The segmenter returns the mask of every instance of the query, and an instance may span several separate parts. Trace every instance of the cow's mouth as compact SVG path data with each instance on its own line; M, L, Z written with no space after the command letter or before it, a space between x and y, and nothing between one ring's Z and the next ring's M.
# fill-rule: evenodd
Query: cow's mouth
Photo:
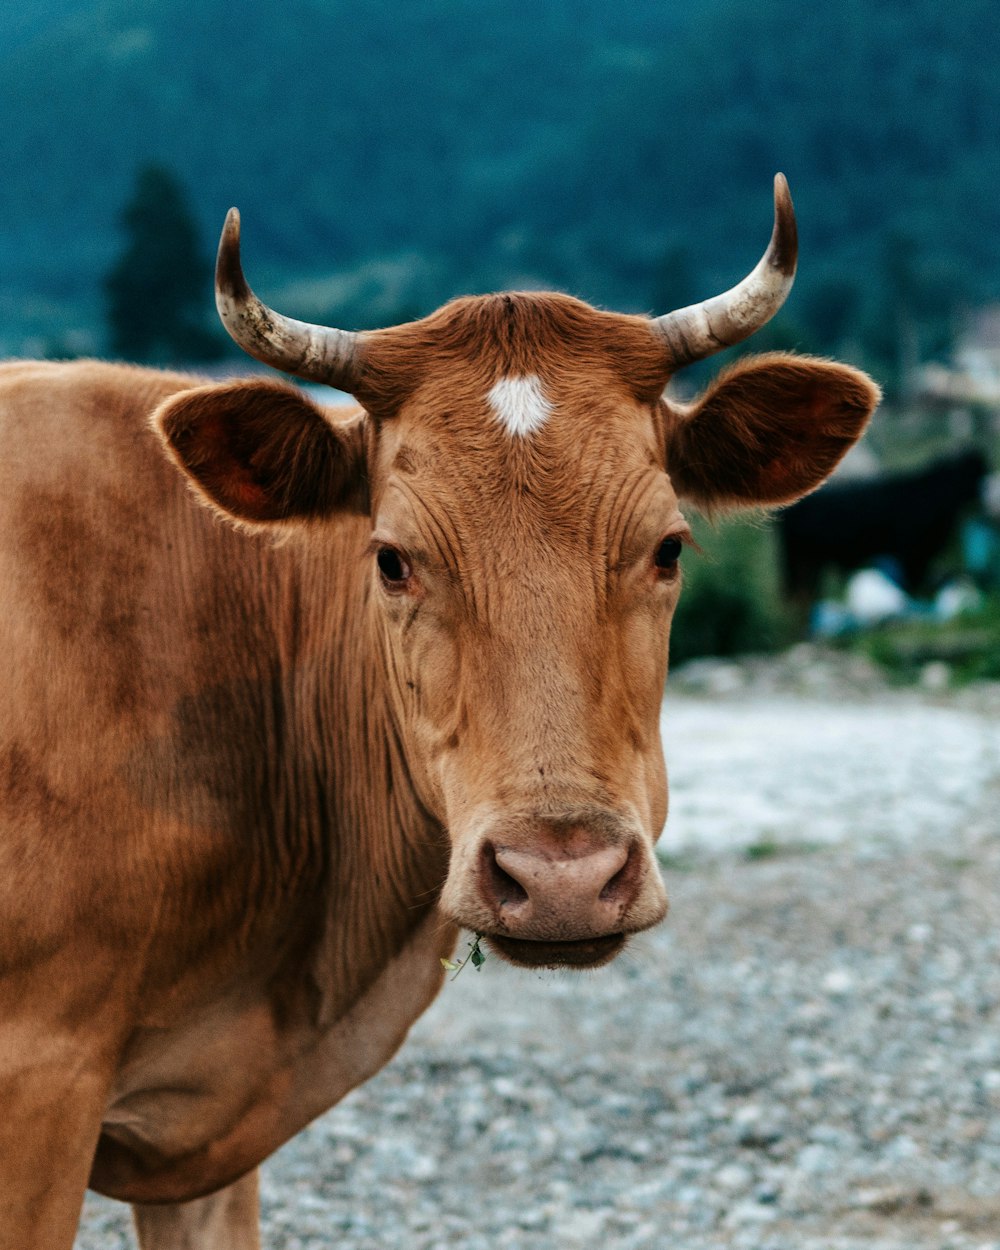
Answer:
M535 968L556 968L560 967L593 968L609 962L623 949L627 936L621 932L597 937L569 941L516 939L508 936L487 934L487 942L500 956L517 965Z

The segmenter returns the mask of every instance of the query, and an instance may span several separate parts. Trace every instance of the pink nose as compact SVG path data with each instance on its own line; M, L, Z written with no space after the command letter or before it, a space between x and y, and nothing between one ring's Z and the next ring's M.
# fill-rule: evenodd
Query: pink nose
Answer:
M571 855L564 847L542 843L537 847L516 849L485 843L482 850L480 888L483 898L507 933L517 936L564 940L618 931L625 911L638 895L642 873L639 847L618 844Z

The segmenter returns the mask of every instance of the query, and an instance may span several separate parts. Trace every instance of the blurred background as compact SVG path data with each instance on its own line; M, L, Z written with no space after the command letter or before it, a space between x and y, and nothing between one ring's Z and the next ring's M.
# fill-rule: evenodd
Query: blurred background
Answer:
M663 729L671 773L671 813L660 854L672 895L671 920L598 977L557 980L505 974L496 960L449 986L395 1061L264 1167L264 1244L285 1250L402 1245L447 1250L662 1250L1000 1250L1000 942L996 920L1000 786L1000 46L995 0L849 0L809 6L782 0L286 0L15 0L0 9L0 356L106 356L222 372L255 367L229 344L215 318L210 263L227 208L241 208L246 269L260 295L287 315L358 329L423 316L454 295L507 287L554 287L616 310L661 313L728 288L758 261L771 231L773 173L788 175L800 225L800 274L786 307L746 348L787 348L836 357L870 370L887 397L869 435L832 485L778 518L697 524L703 554L687 553ZM123 1205L89 1198L77 1250L135 1247ZM704 385L725 358L684 371L674 383L683 396Z
M726 289L755 263L769 237L773 172L788 174L802 232L799 277L785 311L751 341L753 350L788 348L844 358L871 371L887 394L864 451L844 470L858 491L846 511L862 520L834 551L811 548L808 533L831 529L827 515L803 521L792 553L786 526L740 523L701 533L706 559L693 562L674 642L674 660L781 648L809 633L866 650L897 673L947 681L1000 675L1000 501L992 473L1000 463L1000 39L991 0L848 0L803 12L789 0L634 0L625 6L605 0L421 0L259 0L238 6L218 0L23 0L0 10L0 355L94 355L223 369L246 366L214 320L210 257L227 207L242 209L246 268L265 299L290 315L358 329L420 317L454 295L506 287L554 287L615 310L662 312ZM910 516L933 500L934 525L906 552L907 536L877 529L889 484ZM886 481L975 450L982 461L964 486ZM704 384L716 361L678 378L681 392Z

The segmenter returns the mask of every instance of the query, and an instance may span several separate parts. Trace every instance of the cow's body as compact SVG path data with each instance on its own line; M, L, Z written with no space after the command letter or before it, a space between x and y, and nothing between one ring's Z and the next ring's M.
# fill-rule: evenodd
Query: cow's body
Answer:
M66 979L65 994L93 1011L103 1003L117 1054L92 1181L103 1191L135 1200L189 1198L234 1179L386 1060L435 991L454 933L433 911L447 859L441 833L392 767L383 696L360 612L369 527L360 517L341 526L319 560L308 546L237 533L200 508L164 457L145 418L161 398L197 380L90 363L78 365L15 365L0 369L0 525L6 541L2 652L17 657L16 696L4 698L0 780L10 823L5 830L3 964L23 976ZM377 978L393 959L412 963L387 992ZM3 1005L5 1023L18 1015L20 994ZM377 1009L377 1028L355 1026ZM59 967L68 941L72 964Z
M879 558L890 561L898 573L903 589L912 595L927 589L928 573L952 539L962 513L975 503L989 469L983 455L975 450L943 456L917 470L860 480L835 481L780 513L778 525L787 595L804 607L817 596L825 570L852 572Z
M670 622L680 588L678 557L687 532L678 497L706 506L784 503L820 482L863 429L878 391L847 367L779 355L743 362L684 410L660 398L667 377L707 333L711 349L750 332L758 297L775 306L770 265L794 269L789 202L778 243L737 293L730 325L724 297L680 314L667 324L597 312L563 296L514 294L459 301L420 323L363 337L315 331L256 308L245 314L254 351L270 334L302 375L347 378L365 406L336 420L290 387L262 381L202 384L194 378L102 364L12 364L0 370L0 644L6 664L0 710L0 1240L2 1250L60 1250L71 1245L84 1185L136 1203L142 1250L235 1250L256 1245L255 1164L387 1060L437 990L460 924L483 934L499 955L525 966L599 966L667 910L652 851L666 815L666 779L658 728ZM231 256L223 257L219 290L239 293Z

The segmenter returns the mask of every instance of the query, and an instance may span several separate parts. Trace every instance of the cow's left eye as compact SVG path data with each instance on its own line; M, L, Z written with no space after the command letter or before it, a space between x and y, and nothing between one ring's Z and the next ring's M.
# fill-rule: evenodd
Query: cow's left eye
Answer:
M674 537L666 537L661 541L654 555L654 565L660 573L671 574L676 571L683 546L682 542Z

